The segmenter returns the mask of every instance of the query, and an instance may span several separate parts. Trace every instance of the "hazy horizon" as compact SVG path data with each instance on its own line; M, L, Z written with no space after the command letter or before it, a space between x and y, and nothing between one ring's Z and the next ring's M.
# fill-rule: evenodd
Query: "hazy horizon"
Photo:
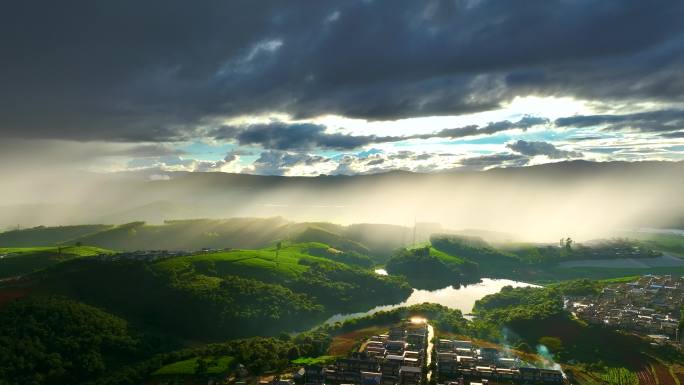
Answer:
M55 184L47 196L39 187L24 189L14 187L14 206L4 205L1 225L5 227L96 223L119 224L138 220L153 223L176 219L248 217L281 217L294 221L323 221L342 224L377 223L412 226L414 222L437 223L448 229L474 229L511 234L516 240L551 241L566 236L585 240L606 236L626 228L680 226L684 211L684 203L678 198L684 186L684 181L671 177L684 168L684 163L608 163L602 165L572 162L534 168L493 170L486 172L427 174L395 173L346 177L285 178L214 173L179 173L160 180L144 174L122 174L115 178L101 174L79 175L78 180L66 180ZM0 193L5 202L13 202L11 186ZM27 183L16 183L15 186L26 187Z
M634 1L598 2L538 1L521 6L504 1L425 1L318 1L315 6L274 2L223 2L195 5L175 1L29 5L15 2L0 16L4 53L0 71L0 227L145 220L155 222L177 218L250 216L281 216L295 220L327 220L338 223L376 222L409 225L415 221L440 223L448 228L471 228L516 233L523 239L555 239L566 234L588 239L625 227L679 225L684 214L681 201L684 152L683 2L672 1L657 5ZM349 176L336 179L318 175Z

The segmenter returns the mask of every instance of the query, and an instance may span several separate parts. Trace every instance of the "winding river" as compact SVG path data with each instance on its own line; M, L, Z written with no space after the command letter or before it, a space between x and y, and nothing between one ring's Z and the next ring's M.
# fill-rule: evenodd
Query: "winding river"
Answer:
M400 303L384 305L378 306L365 312L342 314L337 314L329 318L325 323L333 323L369 315L381 311L389 310L400 307L413 305L427 302L440 304L455 309L459 309L465 314L469 314L477 300L487 295L497 293L505 286L521 287L536 286L528 283L504 279L499 279L483 278L480 283L472 284L455 288L451 286L436 290L426 290L414 289L410 296L404 301ZM379 274L387 274L383 271L375 271Z

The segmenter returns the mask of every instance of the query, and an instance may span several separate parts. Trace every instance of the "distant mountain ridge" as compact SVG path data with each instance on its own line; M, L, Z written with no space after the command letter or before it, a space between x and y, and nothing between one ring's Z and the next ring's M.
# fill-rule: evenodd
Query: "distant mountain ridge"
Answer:
M51 200L51 194L29 190L22 205L0 206L0 228L66 225L85 223L104 223L121 224L136 221L162 223L166 220L193 218L265 217L281 216L299 222L326 221L340 223L375 222L411 226L414 221L439 223L452 228L474 228L500 232L519 231L540 222L539 218L560 208L575 216L563 222L574 223L598 212L593 206L611 211L611 215L602 218L608 223L590 222L604 228L624 226L622 222L637 226L682 226L684 216L684 201L678 198L684 190L684 162L594 162L578 160L518 168L493 169L486 171L454 171L426 174L397 171L371 175L294 177L218 173L164 172L168 179L151 179L152 171L105 174L84 174L73 180L65 180L60 200ZM539 231L550 226L539 226L533 231ZM499 219L494 222L485 218L494 216ZM565 228L557 231L577 231Z

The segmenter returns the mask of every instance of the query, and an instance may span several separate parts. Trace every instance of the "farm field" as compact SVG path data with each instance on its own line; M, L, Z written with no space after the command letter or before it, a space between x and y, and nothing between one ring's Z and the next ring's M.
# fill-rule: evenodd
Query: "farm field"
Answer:
M275 247L253 250L234 250L173 258L159 262L155 267L163 270L176 271L186 271L190 268L205 272L209 270L216 274L229 274L262 278L268 277L277 280L285 278L296 278L309 269L308 264L313 262L336 263L326 258L313 256L307 253L311 250L328 250L329 246L319 243L305 243L301 244L286 244L278 251Z

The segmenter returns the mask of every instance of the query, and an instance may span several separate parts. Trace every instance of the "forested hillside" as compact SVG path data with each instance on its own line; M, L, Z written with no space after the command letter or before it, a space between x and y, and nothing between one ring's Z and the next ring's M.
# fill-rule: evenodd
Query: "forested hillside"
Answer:
M35 295L58 294L102 308L127 319L144 329L153 330L175 340L192 339L210 341L256 335L273 335L284 331L305 330L335 313L358 311L381 304L401 301L409 295L411 288L402 278L380 276L368 269L338 261L345 252L320 243L291 244L285 243L278 247L253 250L233 250L151 260L113 256L74 259L26 276L22 279L5 285Z

